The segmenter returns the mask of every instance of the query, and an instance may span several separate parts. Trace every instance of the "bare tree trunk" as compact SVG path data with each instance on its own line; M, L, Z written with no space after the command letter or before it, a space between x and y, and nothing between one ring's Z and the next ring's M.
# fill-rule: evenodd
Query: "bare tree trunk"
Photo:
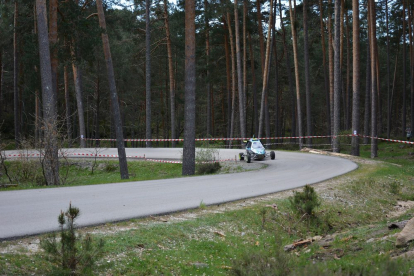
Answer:
M386 59L387 65L387 101L388 99L387 106L387 136L388 140L390 138L391 130L391 102L390 81L390 64L389 57L390 59L389 46L389 42L390 44L389 37L389 30L388 9L388 0L385 0L385 6L386 26L387 46L387 61Z
M297 50L297 38L295 24L291 24L292 34L293 46L294 60L295 68L296 90L297 115L298 128L299 142L299 147L301 148L303 147L303 143L302 120L301 108L300 93L299 72L299 66ZM291 2L293 0L289 0L289 5L291 22L295 22L295 18L294 13ZM296 1L295 3L295 9L296 7Z
M276 34L276 22L277 6L277 2L276 4L275 2L273 11L274 17L272 28L273 35L272 38L272 47L274 55L274 79L275 101L275 124L274 122L275 128L275 136L278 137L280 136L280 111L279 90L279 86L278 65L278 55L277 51Z
M370 48L370 44L369 39L367 41L367 50L366 57L367 55L366 70L366 90L365 94L364 115L364 136L363 142L364 144L368 144L369 140L368 135L369 137L370 131L370 125L371 103L371 61ZM368 38L369 38L369 30L368 32Z
M184 137L183 160L182 175L195 175L195 127L196 97L195 93L196 85L196 63L195 56L196 58L195 43L195 0L187 0L185 3L185 116Z
M406 112L407 114L406 107L406 96L407 92L406 85L406 31L406 12L405 14L406 9L405 5L405 1L404 0L402 1L403 5L403 31L402 39L403 49L402 57L403 63L403 81L402 88L403 86L402 92L403 96L402 119L402 136L406 135L405 134L406 128Z
M72 64L73 75L75 87L75 91L77 104L78 116L79 125L80 141L80 147L85 149L86 145L86 139L85 141L86 136L85 123L84 114L82 86L82 75L81 70L76 63L76 61L73 61ZM76 56L73 49L72 53L72 57Z
M347 10L346 15L346 56L347 54L346 63L347 64L346 71L346 102L345 107L346 105L345 116L345 129L350 129L351 125L350 121L351 121L351 98L350 75L351 59L350 38L350 33L349 14Z
M353 97L352 120L352 129L355 135L359 134L360 130L360 89L359 85L360 79L360 53L359 30L359 0L352 0L353 10L352 18L353 22L353 75ZM359 137L353 135L352 140L352 145L351 154L355 156L360 156L359 145Z
M206 84L207 112L207 130L206 132L207 136L205 137L210 137L211 135L211 90L210 81L209 60L210 56L209 35L210 30L209 29L209 25L208 10L207 12L208 6L208 1L204 0L205 18L205 39L206 47L205 51L206 55Z
M243 79L242 65L240 43L239 25L238 12L238 0L234 0L234 4L235 26L236 47L237 69L238 92L239 100L239 105L240 127L240 134L242 138L246 137L246 127L245 112L244 108L245 104L244 98Z
M167 45L168 60L169 68L170 90L170 96L171 128L171 137L172 139L176 139L177 138L176 131L175 116L176 118L175 101L175 86L174 73L172 55L172 51L170 34L169 23L169 17L167 8L168 6L168 1L164 0L164 13L166 33ZM172 147L176 147L176 142L172 141Z
M48 186L49 185L58 185L60 181L59 178L59 170L58 149L56 133L57 133L57 118L54 94L52 88L52 77L50 53L47 25L47 21L46 0L36 0L36 9L38 33L40 66L42 89L42 97L44 117L43 121L45 149L43 163L44 175Z
M377 157L377 96L377 78L376 54L375 50L376 46L376 28L375 4L374 0L368 0L369 5L368 7L369 11L370 39L370 44L371 66L371 126L371 158Z
M17 31L18 9L18 4L17 0L15 0L14 21L13 44L13 55L14 59L13 70L13 83L14 105L14 117L15 147L19 149L21 142L21 136L20 111L19 106L20 108L20 103L18 87L18 77L19 79L18 70L18 43L17 39L18 34Z
M308 30L308 23L307 25L308 20L307 16L308 10L307 12L308 7L307 4L308 0L303 0L303 25L304 47L304 52L305 74L305 84L306 102L306 106L307 132L307 136L312 136L313 131L312 128L312 122L311 101L311 89L310 76L309 53ZM307 146L312 148L312 139L308 137L307 142Z
M291 62L289 49L286 40L286 32L284 27L283 18L282 13L283 15L282 9L281 0L279 0L280 14L281 30L282 28L283 40L284 50L286 58L286 64L288 79L289 85L289 89L292 101L291 102L291 136L294 137L296 136L296 121L295 94L293 85L293 81L291 69ZM297 140L293 139L291 140L295 141Z
M123 127L120 110L119 106L115 80L113 67L108 36L106 32L106 25L104 13L102 4L102 0L97 0L96 2L98 13L99 20L99 24L103 31L102 36L103 47L106 63L108 74L108 78L111 101L114 121L115 125L114 126L116 134L118 152L120 169L121 179L127 179L129 178L127 162L125 148L123 133Z
M230 44L231 54L232 75L232 94L231 115L231 121L230 134L229 138L233 138L234 127L235 107L236 87L236 73L235 56L234 49L233 34L232 30L231 23L230 13L227 13L227 19L229 31ZM231 140L229 144L231 145Z
M227 26L227 21L225 16L223 14L224 42L225 47L226 67L226 77L227 99L227 137L231 137L232 133L232 122L231 118L232 116L231 87L230 58L228 37L227 35L227 31L229 31L229 27ZM228 22L229 26L231 22Z
M323 9L322 0L319 0L320 17L321 41L322 47L323 63L324 79L324 83L326 98L326 104L327 132L329 136L331 133L331 123L330 96L329 77L327 67L326 57L325 36L325 32L323 18Z
M269 25L267 38L266 49L265 64L263 78L263 86L261 98L261 105L259 121L259 129L258 138L261 138L262 136L263 125L265 113L265 107L266 109L265 103L266 95L268 87L268 81L270 57L271 49L271 30L270 26L272 26L273 16L273 0L270 0L270 4L269 11L270 12L269 19Z
M243 96L244 104L243 102L244 117L246 122L245 126L247 130L247 41L246 43L247 35L247 30L246 32L247 26L247 0L243 0L243 62Z
M56 102L55 104L57 107L58 85L58 56L57 58L58 50L57 46L58 38L58 28L57 24L58 24L57 18L58 10L58 0L50 0L49 5L49 39L51 50L51 65L52 73L53 89L53 93L55 93L55 98Z
M330 116L331 124L331 135L334 135L334 57L333 44L332 23L332 0L328 0L328 46L329 68L329 76L330 98L330 112L331 118ZM332 140L331 138L332 142L333 144L333 138Z
M151 101L151 33L150 18L150 14L151 0L146 0L146 42L145 40L146 46L146 84L146 139L152 139L152 132ZM148 148L152 146L150 141L146 141L146 147Z
M411 93L411 131L413 131L414 129L414 42L413 27L414 21L413 16L414 10L412 10L409 14L410 19L409 23L411 27L410 32L410 73Z
M68 146L71 147L72 142L72 132L71 113L70 97L69 90L69 79L68 74L67 67L65 64L64 69L64 81L65 101L65 111L67 135L68 142Z
M265 54L264 41L263 33L262 20L261 7L260 0L256 0L257 17L258 23L258 27L259 41L261 57L261 61L262 75L264 74Z
M341 80L341 64L340 60L341 56L340 49L341 33L340 29L341 23L341 18L340 14L341 6L341 1L335 1L335 30L334 53L335 51L334 58L334 129L333 136L334 134L333 141L333 152L340 153L339 137L338 137L340 129L340 102Z
M3 54L3 50L0 46L0 118L3 118L4 101L3 94L3 58L2 60Z
M96 139L95 142L95 147L99 147L100 145L100 140L99 142L100 136L99 126L100 110L100 87L99 68L99 61L98 63L96 85L96 87L94 95L94 102L95 100L94 109L94 139Z
M249 48L251 64L252 76L252 81L253 89L252 87L253 107L253 126L254 136L258 138L258 130L259 126L258 119L258 114L257 93L257 85L256 81L255 64L254 54L252 45L252 41L250 33L248 34L249 40Z

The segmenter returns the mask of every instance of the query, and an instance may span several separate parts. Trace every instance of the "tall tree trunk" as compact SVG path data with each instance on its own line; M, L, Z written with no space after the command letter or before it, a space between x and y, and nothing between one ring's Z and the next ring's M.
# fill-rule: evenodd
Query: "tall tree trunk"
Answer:
M3 118L4 100L3 97L3 58L3 50L0 46L0 118Z
M255 68L255 62L253 49L252 45L252 41L250 33L248 34L249 40L249 48L251 64L252 76L252 88L253 108L253 125L254 137L258 137L258 130L259 126L258 119L258 113L257 92L257 86Z
M291 23L292 34L293 46L294 59L296 87L296 92L297 114L298 130L299 140L299 144L300 150L303 146L303 144L302 119L301 106L300 93L299 72L299 66L297 48L297 39L296 30L294 22L296 21L296 16L294 16L294 12L291 4L292 0L289 0L289 4ZM296 1L294 5L296 9Z
M206 47L205 51L206 57L206 85L207 113L207 130L206 137L210 137L211 135L211 102L212 104L211 97L210 74L209 67L210 52L210 48L209 43L210 45L209 36L209 25L208 10L207 12L208 6L208 1L204 0L205 18L205 39Z
M351 125L350 121L351 119L351 94L350 89L351 91L350 82L351 58L350 39L350 33L349 14L347 10L346 15L346 56L347 54L346 63L347 64L346 71L346 102L345 107L346 105L345 118L345 129L350 129Z
M172 51L170 34L169 23L169 16L167 8L168 6L168 1L164 0L164 13L166 33L167 44L168 62L169 68L170 90L170 96L171 128L171 137L172 139L176 139L177 138L176 131L175 116L176 118L175 101L175 88L174 73L172 55ZM172 141L172 147L176 147L176 142Z
M75 87L76 100L77 104L78 116L79 127L80 141L80 145L81 149L86 147L86 139L85 141L86 136L85 123L84 114L82 86L82 72L78 65L76 64L76 60L75 60L73 61L72 62L72 68ZM72 58L76 56L74 53L74 50L72 50Z
M230 13L227 13L227 19L229 31L230 44L231 54L232 80L232 93L231 114L231 121L230 134L229 138L233 138L234 126L235 108L236 88L236 65L234 49L233 34L231 23ZM231 145L231 140L229 144Z
M273 18L273 0L270 0L270 4L269 11L270 12L269 19L269 25L267 37L266 49L265 64L263 78L263 86L261 98L261 104L259 122L259 129L258 138L262 138L262 133L266 106L265 103L266 95L268 88L268 82L269 68L271 48L271 29Z
M352 129L355 135L358 135L360 131L360 88L359 84L360 80L360 53L359 30L359 0L352 0L353 10L352 18L353 22L353 71L352 69L353 75L352 79L353 81L353 96L352 119ZM360 156L359 145L359 136L352 136L352 145L351 154L355 156Z
M402 37L403 51L402 55L403 65L403 82L402 87L403 85L402 91L403 97L402 118L402 136L406 135L405 134L406 128L406 112L407 114L406 107L406 96L407 92L406 83L406 12L405 14L406 9L405 5L405 1L404 0L402 1L403 5L403 14L402 18L403 22L403 33Z
M367 59L366 66L366 87L365 94L364 115L364 136L363 142L364 144L368 144L369 140L368 135L369 137L370 131L370 125L371 103L371 60L370 49L369 34L369 30L368 32L368 36L366 54Z
M196 69L195 32L195 0L187 0L185 3L185 114L184 137L183 160L182 175L195 175L195 127L196 97L195 93L196 85Z
M414 11L412 7L410 14L409 12L410 19L409 23L411 27L410 34L410 62L411 60L410 67L411 65L410 72L411 92L411 131L413 131L414 129L414 36L413 32L414 24Z
M231 137L232 133L232 106L231 97L232 99L231 92L231 85L230 60L229 45L227 33L229 31L229 27L227 26L227 21L225 15L223 15L224 41L225 50L226 66L226 78L227 100L227 137ZM231 22L228 22L229 26Z
M274 18L272 27L273 37L272 41L273 41L272 45L274 56L274 79L275 101L275 124L275 137L279 137L280 135L280 111L279 90L279 85L278 64L278 55L277 51L276 34L276 12L277 12L276 8L277 4L275 4L274 7ZM276 142L278 142L277 139Z
M64 69L64 81L65 101L65 116L67 135L68 142L68 146L71 147L72 143L72 129L71 116L71 112L69 84L69 80L67 67L65 64Z
M59 171L58 148L56 133L57 133L57 116L54 95L52 88L52 77L50 53L47 25L47 21L46 0L36 0L36 9L38 33L39 48L40 68L41 73L42 95L43 109L44 117L43 121L44 135L44 150L45 150L43 162L43 169L47 185L59 185Z
M341 84L341 60L340 62L341 55L340 51L341 33L341 18L340 14L341 6L341 1L335 1L335 30L334 53L335 51L334 58L334 129L333 136L334 134L333 141L333 152L340 153L339 137L338 137L340 129L340 106Z
M245 111L244 107L245 105L243 89L243 78L241 54L240 43L239 23L238 14L238 0L234 0L234 4L235 26L236 49L237 67L237 75L238 87L239 105L240 127L240 133L241 137L245 138L246 136L246 128Z
M308 18L307 13L308 5L308 0L303 0L303 21L304 51L305 73L305 86L306 100L306 104L307 132L307 136L312 136L312 123L311 102L311 91L310 76L309 53L308 30ZM312 139L308 137L307 142L307 146L312 148Z
M245 126L247 130L247 41L246 43L247 35L247 11L247 0L243 0L243 52L243 60L242 58L243 66L243 96L244 104L243 102L244 117L246 121Z
M294 137L296 136L296 110L295 106L296 104L295 99L295 95L293 83L293 79L291 70L292 66L291 65L290 52L287 44L286 37L286 32L284 27L283 18L282 13L283 15L282 9L281 0L279 0L279 4L280 12L279 10L281 26L282 31L283 39L284 50L286 58L286 65L288 78L290 95L291 95L291 136ZM296 141L293 137L292 141Z
M326 99L326 108L327 128L327 132L329 136L331 133L331 126L330 99L330 95L329 78L327 65L326 58L325 36L324 22L323 19L323 7L322 0L319 0L320 17L321 41L322 48L323 62L324 83Z
M19 149L21 142L21 136L20 111L19 106L20 108L20 103L18 85L18 76L19 78L18 71L19 71L18 66L18 43L17 39L18 33L17 29L18 11L18 4L17 0L15 0L14 11L14 20L13 43L13 55L14 59L13 70L13 83L14 105L14 117L15 147Z
M390 139L391 129L391 101L390 82L390 63L389 58L390 60L389 45L390 41L389 40L389 29L388 8L388 0L385 0L385 6L386 26L387 46L387 61L386 59L387 65L387 138Z
M58 38L58 28L57 24L58 24L57 18L58 10L58 0L50 0L49 3L49 39L51 50L51 64L52 74L53 88L53 92L55 96L56 103L55 104L57 107L58 89L58 50L57 46Z
M146 139L152 139L152 124L151 109L152 111L151 104L151 33L150 18L150 14L151 0L146 0L146 42L145 40L146 46L146 77L146 133ZM151 141L146 141L146 146L147 148L151 147Z
M111 101L114 121L115 125L114 128L115 128L117 144L119 160L120 170L121 179L127 179L129 178L127 162L125 148L123 133L123 127L119 105L114 73L111 54L110 50L109 39L106 30L106 25L104 13L102 4L102 0L97 0L96 2L98 13L99 20L99 24L102 30L102 37L103 47L105 58L108 74L108 78Z
M368 0L369 6L368 5L369 13L370 48L371 62L371 158L377 157L377 96L377 70L376 60L377 62L376 56L377 56L375 51L376 47L376 25L375 4L374 0Z
M330 130L332 137L334 134L334 56L333 43L332 22L332 0L328 0L328 46L329 68L329 76L330 98L330 112L331 118L330 116L331 124L331 132ZM332 146L333 144L333 136L332 138Z
M100 145L100 140L99 142L100 136L99 126L100 110L100 86L99 67L99 61L98 63L96 85L94 96L94 102L95 100L94 107L95 107L94 114L94 136L93 134L95 141L95 147L99 147Z
M261 7L260 0L256 0L256 7L257 13L258 27L259 43L261 56L261 60L262 76L264 73L265 55L264 40L263 33L262 20Z

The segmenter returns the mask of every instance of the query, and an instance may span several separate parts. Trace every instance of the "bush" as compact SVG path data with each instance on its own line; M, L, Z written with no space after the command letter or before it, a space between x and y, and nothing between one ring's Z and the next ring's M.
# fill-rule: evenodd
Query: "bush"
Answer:
M197 149L196 154L196 170L197 174L211 174L216 172L220 170L221 169L221 165L220 164L217 160L219 159L219 153L218 149L210 148L208 144L203 144L202 148Z
M209 163L201 163L197 164L196 168L197 174L203 175L204 174L212 174L220 170L221 168L221 166L219 162L213 162Z
M314 209L315 209L320 206L320 200L313 187L307 185L303 188L303 192L294 192L294 196L289 198L290 206L293 211L294 212L300 215L304 215L306 214L312 216L314 215Z
M66 212L62 211L58 218L60 229L60 241L58 241L55 234L53 234L44 239L42 239L40 244L42 249L47 253L51 261L60 267L59 275L66 274L73 275L82 274L80 275L90 274L97 258L101 255L103 246L103 240L101 239L96 243L94 243L92 237L88 234L83 238L81 234L76 233L75 221L80 213L79 209L70 205Z

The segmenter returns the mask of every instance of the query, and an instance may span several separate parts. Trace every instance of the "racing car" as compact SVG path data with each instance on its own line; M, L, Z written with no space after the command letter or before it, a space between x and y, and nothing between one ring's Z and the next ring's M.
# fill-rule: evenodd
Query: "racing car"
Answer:
M247 141L243 141L246 143L245 149L246 147L246 151L244 152L239 153L239 157L240 161L246 160L247 163L251 163L252 160L262 160L270 156L270 159L273 160L275 159L275 152L271 150L270 154L267 154L264 147L258 138L252 138Z

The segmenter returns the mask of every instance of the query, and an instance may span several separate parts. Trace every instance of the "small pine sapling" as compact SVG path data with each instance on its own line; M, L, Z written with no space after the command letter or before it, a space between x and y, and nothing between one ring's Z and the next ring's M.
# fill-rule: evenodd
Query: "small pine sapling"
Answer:
M90 273L97 259L102 255L102 251L104 244L102 239L95 243L90 235L86 234L84 239L80 233L76 233L76 227L75 220L80 216L80 210L70 204L68 210L65 212L62 211L58 217L60 232L60 240L58 241L55 233L46 238L41 241L41 246L48 255L53 263L59 266L63 273L65 272L71 275L84 274Z
M294 196L289 198L290 205L292 210L296 213L300 215L304 215L306 214L310 216L314 216L314 210L318 207L319 207L321 203L319 198L313 187L307 185L303 187L303 192L294 192Z

